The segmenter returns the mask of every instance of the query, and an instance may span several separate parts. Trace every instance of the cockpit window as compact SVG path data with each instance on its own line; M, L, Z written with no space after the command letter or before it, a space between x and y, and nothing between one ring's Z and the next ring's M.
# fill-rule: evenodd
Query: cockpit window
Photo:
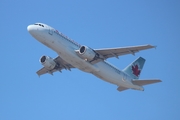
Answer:
M44 25L35 23L34 25L38 25L44 27Z

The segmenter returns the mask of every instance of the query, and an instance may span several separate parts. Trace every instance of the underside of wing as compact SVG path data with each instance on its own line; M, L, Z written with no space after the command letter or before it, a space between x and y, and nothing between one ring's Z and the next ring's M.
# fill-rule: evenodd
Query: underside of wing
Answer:
M39 74L37 75L40 76L47 73L52 74L57 71L61 71L61 69L59 70L55 69L51 70L49 70L44 67L42 68L35 73Z
M71 68L75 68L73 66L65 61L59 56L57 57L54 59L53 59L56 64L58 64L58 66L57 66L53 69L50 70L45 68L45 67L42 68L36 72L39 76L47 73L52 74L57 71L60 71L60 73L62 69L71 70Z
M154 80L150 79L152 80L134 80L131 82L135 85L137 85L141 86L155 83L162 82L161 80L157 79L152 79Z
M131 46L127 47L113 48L96 49L93 50L98 53L104 57L106 59L111 57L115 57L118 58L118 56L129 54L133 54L133 55L138 52L142 50L150 49L151 48L155 48L155 46L149 45L141 45L137 46Z

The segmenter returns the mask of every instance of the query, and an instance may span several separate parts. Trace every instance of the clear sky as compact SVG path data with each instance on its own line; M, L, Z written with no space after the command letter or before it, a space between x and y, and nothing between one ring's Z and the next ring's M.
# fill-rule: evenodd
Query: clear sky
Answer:
M0 45L0 112L0 120L92 120L158 120L180 120L180 74L179 76L180 60L180 1L178 0L94 0L89 1L81 0L51 0L49 3L44 0L31 0L27 1L23 0L0 0L0 32L1 36ZM122 92L118 92L116 86L101 80L90 74L85 73L77 69L73 69L71 72L65 70L61 73L56 73L52 76L48 74L39 78L36 73L42 66L39 62L39 58L43 55L54 57L58 56L55 52L35 40L27 31L27 26L36 22L40 22L45 23L53 27L79 43L94 48L119 47L147 44L157 45L157 48L144 51L137 53L136 56L130 55L121 56L120 59L112 58L107 60L122 70L125 67L140 55L147 60L140 78L159 78L164 82L147 86L145 86L145 92L129 90Z

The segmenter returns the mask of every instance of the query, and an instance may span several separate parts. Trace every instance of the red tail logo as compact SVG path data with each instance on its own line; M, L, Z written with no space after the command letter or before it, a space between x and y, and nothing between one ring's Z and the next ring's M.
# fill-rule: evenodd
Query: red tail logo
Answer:
M132 65L132 70L134 75L138 77L140 75L141 69L140 71L138 65L134 65L133 67Z

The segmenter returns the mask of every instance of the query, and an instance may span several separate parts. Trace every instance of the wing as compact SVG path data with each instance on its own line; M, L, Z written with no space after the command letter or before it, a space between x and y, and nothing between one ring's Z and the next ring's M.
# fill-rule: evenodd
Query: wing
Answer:
M133 84L141 86L155 83L159 82L163 82L161 80L157 79L152 79L154 80L150 79L152 80L136 80L132 81Z
M74 67L70 64L65 61L59 56L54 59L54 60L58 65L59 63L59 66L51 70L48 70L44 67L39 70L36 72L39 76L47 73L53 74L54 72L59 71L61 72L62 69L66 69L71 70L71 68L76 68Z
M138 52L142 50L150 49L151 48L155 48L155 46L149 45L141 45L139 46L132 46L126 47L116 48L112 48L98 49L94 49L94 51L103 56L104 59L111 58L109 57L114 57L118 58L118 56L129 54L133 54L133 55Z

